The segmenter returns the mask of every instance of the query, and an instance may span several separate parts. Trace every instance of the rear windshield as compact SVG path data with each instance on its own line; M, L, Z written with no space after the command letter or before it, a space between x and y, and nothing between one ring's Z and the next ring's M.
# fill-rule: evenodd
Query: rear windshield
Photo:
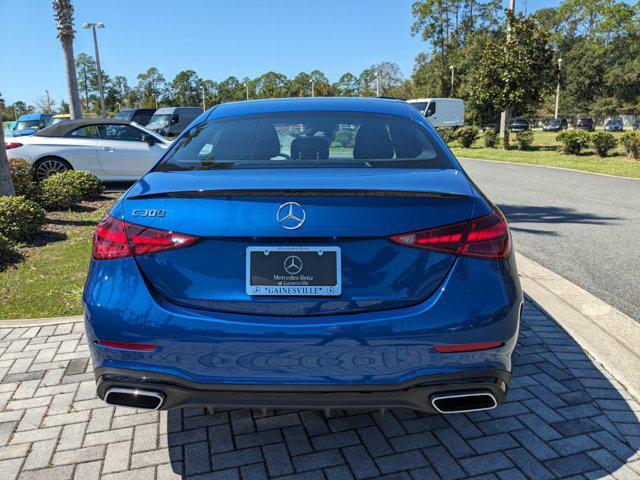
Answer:
M342 112L303 112L295 113L240 116L213 120L197 125L178 140L168 153L156 167L155 171L165 171L252 168L329 168L334 167L357 168L452 168L451 164L443 150L423 126L406 118L391 115Z
M114 118L120 120L131 121L134 115L135 110L124 110L116 114Z
M428 105L428 102L408 102L410 106L422 113L423 112L425 111Z

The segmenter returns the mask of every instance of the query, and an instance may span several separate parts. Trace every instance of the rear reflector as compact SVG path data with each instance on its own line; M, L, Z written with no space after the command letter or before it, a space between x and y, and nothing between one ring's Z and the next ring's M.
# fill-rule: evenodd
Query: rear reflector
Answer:
M407 246L478 258L495 259L504 259L510 254L510 237L506 221L500 211L494 211L487 215L474 219L468 222L464 222L443 226L421 231L395 235L390 237L392 241Z
M5 143L5 149L8 150L21 147L23 144L15 142L11 142L13 143Z
M97 260L104 260L122 258L134 255L144 255L187 246L197 241L198 237L152 228L123 221L106 214L98 225L93 236L93 258Z
M151 351L156 349L155 345L138 344L134 343L118 342L112 341L98 340L97 343L102 346L113 348L123 349L137 351Z
M434 349L438 352L443 353L466 352L484 350L496 348L505 344L502 342L484 342L486 343L466 344L457 345L435 346Z

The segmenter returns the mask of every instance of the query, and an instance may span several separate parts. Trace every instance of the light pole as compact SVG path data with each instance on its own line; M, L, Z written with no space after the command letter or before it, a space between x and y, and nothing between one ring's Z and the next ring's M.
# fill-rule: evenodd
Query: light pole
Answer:
M311 96L314 97L315 97L315 82L313 81L311 81Z
M556 93L555 114L554 118L557 119L559 114L559 102L561 85L560 84L561 74L561 70L562 58L558 58L558 79Z
M45 89L45 91L47 102L47 112L45 113L51 113L51 106L50 95L48 91L48 90Z
M204 84L201 88L202 96L202 105L203 111L206 111L205 93L205 89Z
M245 81L246 98L246 100L249 100L249 91L248 82Z
M379 97L380 97L380 85L378 71L374 72L374 73L376 84L376 96Z
M455 66L453 65L450 66L451 74L451 92L450 94L453 98L454 86L454 76Z
M96 30L97 28L101 29L105 28L103 23L84 23L82 28L87 29L91 28L93 33L94 44L95 50L96 64L99 86L100 101L101 109L101 116L106 119L106 115L104 99L103 83L100 64L99 53Z
M500 125L499 130L501 139L505 139L507 130L509 123L509 119L511 111L511 105L501 112L500 119ZM509 0L509 6L508 10L511 14L515 12L515 0ZM510 29L511 31L510 24L508 26L507 37L509 40L510 34Z

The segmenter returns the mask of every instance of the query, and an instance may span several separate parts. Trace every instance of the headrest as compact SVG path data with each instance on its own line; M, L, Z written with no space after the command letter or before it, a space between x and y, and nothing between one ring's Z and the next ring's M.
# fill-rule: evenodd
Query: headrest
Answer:
M275 127L269 123L261 123L255 143L253 154L253 159L258 160L267 160L280 154L281 150L281 145Z
M355 143L353 151L353 155L355 159L389 159L393 158L394 152L393 146L385 125L377 122L375 123L365 123L361 125L355 139Z
M247 122L231 122L223 127L220 137L214 148L213 155L214 159L231 161L240 160L267 160L280 154L280 143L275 128L270 124L247 124Z
M295 160L324 160L329 158L329 142L327 138L318 136L314 136L312 137L300 137L293 140L291 144L291 157Z
M403 123L395 123L391 122L389 126L390 132L393 139L393 143L396 155L396 158L417 158L423 151L424 145L418 138L416 129Z

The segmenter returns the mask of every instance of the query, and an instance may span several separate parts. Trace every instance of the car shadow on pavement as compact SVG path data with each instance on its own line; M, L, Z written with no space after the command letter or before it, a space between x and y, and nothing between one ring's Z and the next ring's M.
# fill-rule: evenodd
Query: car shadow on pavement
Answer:
M600 368L560 326L527 301L525 305L518 346L514 355L514 373L507 401L493 410L444 416L397 409L382 414L378 411L333 411L328 415L315 411L271 411L264 415L258 410L223 410L210 414L200 408L174 410L167 413L168 448L172 471L187 478L288 478L321 479L380 478L421 479L433 478L460 479L474 477L547 479L573 477L580 478L601 478L615 473L616 478L640 478L640 406L614 378Z
M544 235L557 235L556 232L540 229L540 224L572 224L605 225L610 224L622 219L621 217L611 216L603 216L585 212L581 212L571 208L567 208L551 206L514 205L500 204L499 207L506 217L512 230ZM535 228L527 228L520 226L524 224L535 224Z

